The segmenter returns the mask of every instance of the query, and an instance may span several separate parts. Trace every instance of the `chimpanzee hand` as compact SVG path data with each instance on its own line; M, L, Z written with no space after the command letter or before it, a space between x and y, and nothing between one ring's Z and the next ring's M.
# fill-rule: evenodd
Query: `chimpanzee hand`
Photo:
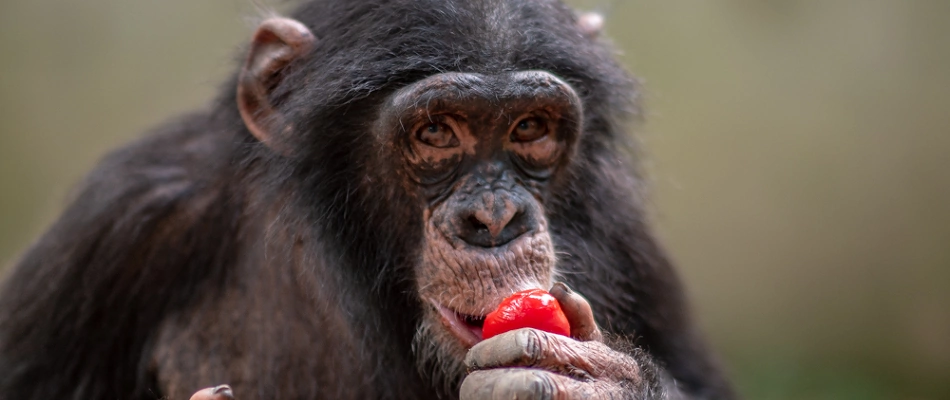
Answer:
M235 400L231 388L227 385L219 385L219 386L203 389L195 393L189 400Z
M549 291L559 302L571 326L572 338L528 328L508 332L483 341L471 348L466 357L465 364L471 372L461 384L460 395L462 400L515 399L639 399L649 396L656 386L656 382L647 382L645 377L657 376L653 373L643 374L640 363L632 356L612 349L602 342L603 337L594 320L590 306L584 298L573 292L564 284L558 283Z

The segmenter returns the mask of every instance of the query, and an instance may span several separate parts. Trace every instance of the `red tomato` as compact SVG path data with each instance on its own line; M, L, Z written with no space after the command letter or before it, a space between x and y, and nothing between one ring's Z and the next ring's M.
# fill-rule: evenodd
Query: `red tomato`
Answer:
M487 339L502 333L521 328L533 328L570 337L570 325L557 300L545 290L539 289L530 289L518 292L504 299L496 310L487 314L483 327L483 339Z

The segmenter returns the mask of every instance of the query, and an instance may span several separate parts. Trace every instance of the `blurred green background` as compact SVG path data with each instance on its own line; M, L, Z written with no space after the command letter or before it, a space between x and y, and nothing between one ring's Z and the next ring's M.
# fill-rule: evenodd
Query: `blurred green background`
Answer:
M654 210L661 235L679 264L701 322L744 396L751 399L950 399L950 119L950 0L715 1L577 1L573 4L607 12L608 35L621 50L622 59L645 83L647 122L639 132L650 153L646 163L653 181ZM10 265L63 208L67 193L103 154L170 116L205 105L231 68L260 11L251 0L81 1L0 1L0 265Z

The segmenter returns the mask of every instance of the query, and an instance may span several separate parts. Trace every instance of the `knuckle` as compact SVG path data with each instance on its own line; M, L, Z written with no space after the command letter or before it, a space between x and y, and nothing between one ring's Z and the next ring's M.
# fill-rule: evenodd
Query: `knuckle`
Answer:
M519 369L521 370L514 370L500 379L492 390L492 399L510 399L553 400L558 397L558 388L551 374L545 371L537 370Z
M525 392L526 398L544 400L553 400L558 392L558 388L550 373L542 371L531 371L530 376L526 379Z
M494 384L493 375L489 372L473 372L466 377L462 382L459 394L461 400L487 400L492 398L492 391Z
M535 329L527 328L517 330L516 337L516 342L521 352L521 357L526 361L532 363L542 360L544 354L547 340L543 332Z

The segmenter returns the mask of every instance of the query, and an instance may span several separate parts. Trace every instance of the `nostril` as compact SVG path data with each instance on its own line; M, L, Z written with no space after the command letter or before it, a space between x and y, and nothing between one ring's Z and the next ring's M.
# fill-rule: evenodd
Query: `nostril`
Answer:
M470 227L476 232L486 230L488 230L488 226L482 222L474 215L470 215L467 219Z
M517 210L514 215L507 221L506 226L515 226L521 223L522 221L522 217L524 216L524 212L520 210Z

